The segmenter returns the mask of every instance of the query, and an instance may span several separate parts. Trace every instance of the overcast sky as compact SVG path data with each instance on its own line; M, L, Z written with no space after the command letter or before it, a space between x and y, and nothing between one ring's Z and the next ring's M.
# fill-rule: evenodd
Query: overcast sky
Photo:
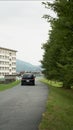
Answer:
M39 61L42 59L43 51L41 48L43 42L44 44L48 38L48 32L50 28L50 26L45 19L44 19L41 17L49 11L46 9L45 9L44 5L40 4L43 2L39 1L5 1L0 1L0 46L3 47L17 50L17 58L27 62L29 62L35 65L39 65L40 63Z

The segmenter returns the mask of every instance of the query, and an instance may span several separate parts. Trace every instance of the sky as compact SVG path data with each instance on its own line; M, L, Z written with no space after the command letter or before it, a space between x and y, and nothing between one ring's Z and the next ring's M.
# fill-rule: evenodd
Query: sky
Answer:
M16 58L30 63L34 65L40 65L40 62L38 61L42 60L43 55L44 51L41 49L42 45L42 44L46 42L48 38L48 32L50 29L50 25L46 20L42 18L43 15L48 13L50 12L46 9L45 8L41 1L0 1L0 47L3 47L11 49L17 50Z

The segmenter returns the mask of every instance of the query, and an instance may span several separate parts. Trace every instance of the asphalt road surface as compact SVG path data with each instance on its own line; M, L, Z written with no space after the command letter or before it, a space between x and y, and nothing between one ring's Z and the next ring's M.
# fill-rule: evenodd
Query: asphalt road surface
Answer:
M23 86L19 85L15 87L8 90L6 90L2 92L0 92L0 130L38 130L38 127L42 117L42 114L45 110L45 106L48 94L48 90L47 86L42 83L38 81L36 81L36 85L34 86Z

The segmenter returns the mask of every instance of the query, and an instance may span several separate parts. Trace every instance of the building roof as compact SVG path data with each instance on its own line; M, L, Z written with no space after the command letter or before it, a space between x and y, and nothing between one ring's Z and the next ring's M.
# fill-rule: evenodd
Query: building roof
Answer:
M16 50L6 48L2 47L0 47L0 49L3 49L12 51L17 52Z

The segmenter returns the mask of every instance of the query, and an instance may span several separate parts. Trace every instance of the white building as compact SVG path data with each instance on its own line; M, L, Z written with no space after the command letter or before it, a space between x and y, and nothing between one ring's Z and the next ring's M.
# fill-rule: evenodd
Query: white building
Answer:
M16 74L16 52L18 51L14 50L1 47L0 48L0 76L9 75Z

